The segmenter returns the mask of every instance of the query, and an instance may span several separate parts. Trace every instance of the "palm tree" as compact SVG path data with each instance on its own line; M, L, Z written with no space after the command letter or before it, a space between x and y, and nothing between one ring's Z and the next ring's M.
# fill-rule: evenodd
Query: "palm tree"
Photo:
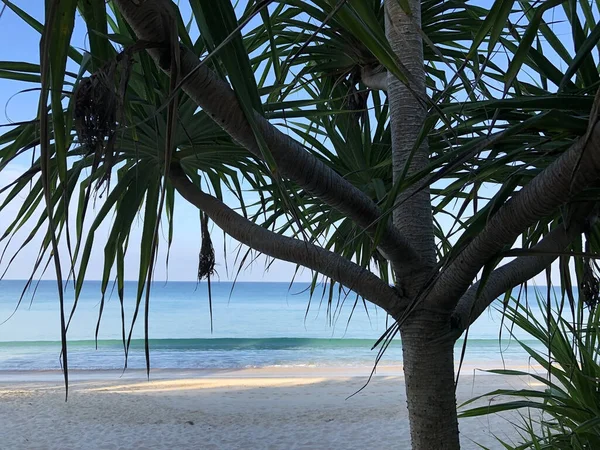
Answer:
M74 277L76 300L83 284L96 230L114 212L110 235L105 245L102 300L111 279L116 278L122 303L124 267L132 223L140 210L144 216L135 320L141 303L145 302L145 331L148 338L148 304L161 222L166 219L169 241L176 194L201 210L203 238L199 276L210 278L215 264L207 220L254 251L302 266L328 278L331 287L340 284L389 313L394 322L382 338L383 348L398 332L401 337L413 449L460 448L455 394L454 343L496 298L548 268L560 255L564 266L583 257L581 236L596 234L596 188L600 173L596 93L600 79L594 54L600 35L591 3L570 1L495 1L490 10L462 0L374 0L250 1L236 9L230 1L190 0L191 20L184 20L180 8L165 0L47 0L43 26L8 0L2 2L41 33L40 64L0 62L0 76L39 82L41 95L37 120L16 125L0 137L0 171L21 154L34 153L32 166L6 188L2 209L30 187L20 211L1 238L8 240L28 222L34 226L26 244L40 232L45 237L31 276L54 261L61 300L63 278ZM88 27L90 51L83 54L70 44L77 8ZM576 50L569 52L546 19L562 10ZM72 315L61 302L62 359L68 383L66 330ZM91 196L107 193L88 230L85 225ZM261 200L246 206L242 186L250 185ZM223 190L231 190L240 199L236 209L223 203ZM66 70L68 60L80 67L76 74ZM63 270L59 253L66 253L70 264ZM76 203L75 217L69 217L71 203ZM129 339L123 324L125 351Z

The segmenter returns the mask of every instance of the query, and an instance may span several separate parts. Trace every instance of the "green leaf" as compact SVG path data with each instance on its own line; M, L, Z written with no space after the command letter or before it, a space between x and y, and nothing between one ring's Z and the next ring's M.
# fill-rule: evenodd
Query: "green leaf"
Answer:
M537 34L544 12L562 3L565 0L547 0L537 7L527 27L516 52L509 65L505 78L505 93L512 86L514 81L529 53L533 42Z
M586 72L581 76L588 81L585 82L589 86L599 81L598 70L593 62L592 52L600 40L600 24L597 24L590 34L578 48L574 59L564 74L559 87L562 89L567 81L571 79L574 74L581 70Z
M489 36L488 51L488 58L489 58L499 40L502 33L505 27L513 6L515 0L495 0L490 10L474 38L466 58L471 59L480 51L480 47L484 40Z

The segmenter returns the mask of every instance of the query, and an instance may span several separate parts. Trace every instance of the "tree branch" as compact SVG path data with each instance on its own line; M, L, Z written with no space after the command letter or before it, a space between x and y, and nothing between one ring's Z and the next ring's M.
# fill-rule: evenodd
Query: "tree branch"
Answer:
M504 247L512 244L523 231L541 219L550 215L559 207L591 185L600 178L600 126L598 122L597 108L600 104L600 89L594 103L587 134L574 144L553 163L519 191L493 215L484 228L465 248L438 277L426 301L443 308L453 309L481 268Z
M361 68L361 80L364 85L373 90L387 91L388 85L388 75L387 71L384 67L378 66L374 67L370 66L365 67Z
M385 220L387 225L379 241L379 249L394 266L398 277L406 276L421 266L421 258L409 243L387 219L382 219L382 212L370 198L309 152L298 142L280 131L262 116L255 112L254 119L277 166L278 173L291 180L313 195L350 218L370 235L374 236L379 220ZM263 156L252 129L234 92L229 85L203 64L200 68L198 57L189 50L181 47L180 62L180 78L185 80L183 90L217 123L235 140L259 158ZM160 0L147 0L137 5L130 0L114 0L117 6L140 40L163 43L160 48L147 50L163 70L168 73L170 66L161 62L170 60L170 33L163 28L167 21L156 17L172 14L167 3Z
M556 260L559 253L564 251L574 239L582 234L584 221L578 220L571 224L568 230L561 224L550 232L537 244L530 249L533 252L540 252L539 255L518 257L505 265L494 270L486 280L484 286L481 288L481 280L473 284L460 299L452 315L452 327L457 333L457 337L485 311L495 299L504 293L532 278L540 273Z
M169 179L181 196L201 210L218 226L230 236L251 248L272 257L301 265L325 275L347 287L372 303L382 308L392 316L397 316L402 299L395 290L371 272L333 252L329 251L310 243L275 233L254 223L240 215L216 198L202 191L190 181L178 164L172 164Z

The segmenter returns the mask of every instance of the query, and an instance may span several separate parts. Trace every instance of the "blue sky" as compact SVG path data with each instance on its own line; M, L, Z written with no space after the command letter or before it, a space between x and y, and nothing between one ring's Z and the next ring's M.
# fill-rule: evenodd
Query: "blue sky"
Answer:
M198 210L180 198L176 202L175 227L174 240L170 254L168 280L196 280L198 254L201 244ZM4 43L0 51L0 60L39 63L39 35L7 7L0 21L0 40ZM39 92L17 93L36 85L0 79L0 123L4 124L14 121L30 120L36 113ZM260 258L250 267L245 267L238 276L239 281L290 281L294 275L295 265L279 261L274 264L265 272L265 258ZM223 234L218 228L214 228L212 237L217 257L217 272L221 280L233 280L238 272L235 263L238 243L229 238L224 240ZM36 259L41 239L37 239L24 249L8 270L5 279L21 279L29 277L32 263ZM91 258L88 273L88 279L100 279L102 274L103 254L102 239L108 235L108 227L101 227L96 234L95 251ZM22 159L0 173L0 186L4 186L28 166L29 159ZM43 1L17 0L15 4L39 20L43 22ZM139 254L133 243L126 266L126 278L136 280ZM81 19L78 19L72 41L74 45L86 48L86 31ZM0 213L0 227L2 231L14 217L19 206L16 202L14 206ZM168 279L165 267L165 249L163 245L159 256L155 279L160 280ZM18 243L26 237L27 233L19 233L9 248L15 251L18 247ZM310 274L307 270L296 279L301 280L310 280ZM141 233L141 219L137 224L134 235L139 237ZM54 278L54 271L50 268L43 278ZM7 257L0 264L0 271L7 267ZM227 265L224 255L224 242L227 246Z
M175 237L171 251L168 280L195 280L200 242L198 211L180 199L176 202L175 229ZM35 63L39 61L39 35L7 8L0 20L0 42L4 42L0 52L0 60L9 61L23 61ZM31 119L36 114L38 92L16 93L34 86L24 83L0 79L0 124ZM265 273L264 259L259 259L251 268L243 270L237 279L247 281L290 281L294 273L294 265L276 261ZM237 272L234 266L236 243L228 238L224 241L223 234L216 228L212 234L217 257L217 269L221 280L232 280ZM30 274L32 261L36 258L39 245L39 239L30 244L13 263L6 274L6 278L27 278ZM88 278L97 279L101 277L103 257L102 240L108 233L107 226L97 232L96 250L91 259ZM13 2L39 20L43 22L43 1L18 0ZM27 160L21 160L0 173L0 186L3 186L29 165ZM138 253L132 247L126 267L126 278L133 279L137 278L137 263ZM79 18L73 37L73 45L86 48L86 29ZM18 205L0 213L0 230L4 229L8 221L14 218ZM167 279L163 246L156 274L157 281ZM20 233L9 248L15 251L20 239L24 239L27 233ZM228 271L226 270L223 246L226 242L228 249ZM298 279L307 281L310 277L310 271L305 271ZM54 278L53 272L49 270L43 278ZM0 270L5 270L6 258L0 265ZM182 14L185 18L189 15L182 7ZM490 4L491 1L477 1L481 4ZM182 6L188 7L188 2L181 2ZM136 231L139 236L141 222Z

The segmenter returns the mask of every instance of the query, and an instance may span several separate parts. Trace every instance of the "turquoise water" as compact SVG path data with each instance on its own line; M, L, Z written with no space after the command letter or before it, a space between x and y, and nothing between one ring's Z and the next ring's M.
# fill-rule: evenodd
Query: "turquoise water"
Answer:
M235 368L281 366L353 366L372 365L379 351L370 349L389 325L382 311L372 306L365 306L352 295L335 297L328 312L327 297L321 299L321 289L310 299L308 284L298 283L291 287L286 283L212 283L213 333L211 327L206 285L189 282L154 283L149 309L151 366L157 368ZM19 307L15 310L25 281L0 281L0 328L0 370L42 370L59 368L60 338L58 298L55 281L41 281L33 295L33 289L26 293ZM100 282L86 282L68 333L69 367L77 369L120 369L125 365L120 304L116 291L107 296L96 346L94 336L100 303ZM499 342L500 318L498 312L485 313L470 330L466 356L467 360L502 365L502 357L506 363L524 364L527 358L516 342ZM128 361L128 368L145 368L144 350L143 304L134 330ZM127 282L125 288L125 327L128 334L135 303L136 282ZM401 363L400 342L394 341L379 364L392 365ZM72 286L67 286L67 308L73 305ZM462 341L457 346L459 353Z

